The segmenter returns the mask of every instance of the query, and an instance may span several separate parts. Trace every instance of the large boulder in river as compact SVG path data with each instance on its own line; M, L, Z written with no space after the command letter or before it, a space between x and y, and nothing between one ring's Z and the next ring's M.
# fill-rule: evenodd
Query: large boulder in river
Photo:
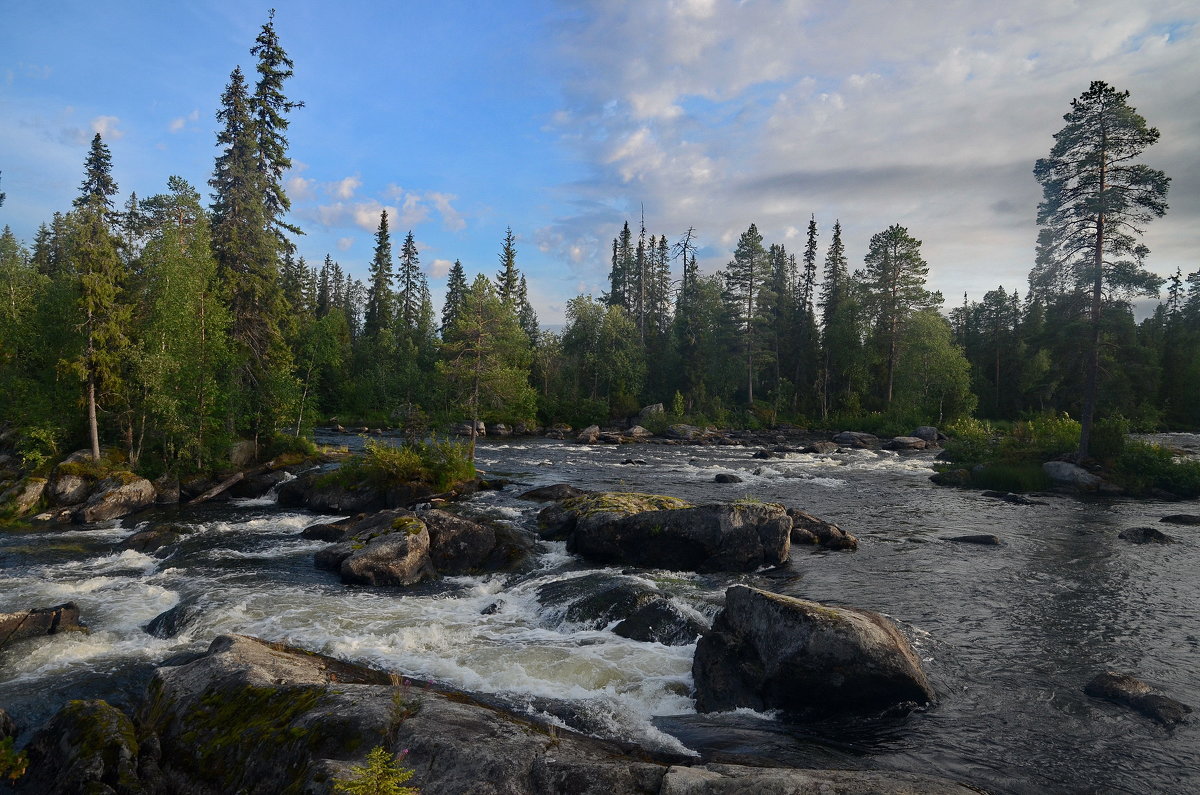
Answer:
M0 649L18 640L70 631L87 631L87 627L80 622L80 610L74 602L69 602L48 608L36 608L25 611L10 613L0 613Z
M792 521L791 541L792 545L803 544L818 545L825 549L834 550L855 550L858 546L858 538L843 530L837 525L797 509L788 508L787 512Z
M122 517L153 505L156 497L155 489L150 481L127 472L117 472L98 482L87 501L72 517L76 523L90 523Z
M914 436L899 436L891 439L884 444L884 449L897 451L908 450L924 450L929 445L924 439Z
M599 439L602 431L598 425L593 424L586 427L577 435L576 440L578 443L589 444L595 444Z
M695 616L685 613L670 598L636 578L602 573L592 573L550 582L538 588L537 598L545 606L560 609L566 621L599 630L612 625L614 634L641 642L656 642L665 645L684 645L694 643L707 626Z
M1085 687L1084 691L1087 695L1129 707L1163 725L1171 725L1183 722L1192 711L1189 706L1170 698L1152 693L1150 686L1130 674L1108 671L1096 675Z
M1043 472L1057 485L1072 487L1081 491L1096 491L1102 484L1102 478L1073 463L1062 461L1049 461L1042 464Z
M560 540L569 538L581 518L618 518L646 511L667 510L690 507L691 503L672 497L631 492L584 492L580 495L563 500L541 511L538 516L539 531L544 538Z
M880 442L879 438L872 434L863 432L843 431L833 436L831 440L832 441L843 447L859 449L873 449L880 447Z
M671 424L663 434L668 438L683 441L696 441L704 438L709 435L706 430L693 425L683 424Z
M29 477L0 493L0 510L4 510L14 516L20 516L30 513L38 504L41 500L46 486L46 479L37 477Z
M520 536L507 528L476 522L446 511L434 509L422 512L418 516L427 527L430 537L429 555L432 566L440 574L459 575L484 571L496 571L510 568L526 558L531 546Z
M519 499L541 502L556 502L585 495L591 493L568 484L554 484L529 490L519 495Z
M934 692L910 643L891 621L878 613L850 608L837 608L737 585L727 590L725 608L717 617L712 628L699 642L693 664L697 709L702 712L725 711L745 707L760 711L776 709L802 715L876 714L933 701Z
M736 502L732 504L718 504L640 512L625 516L598 513L579 517L567 549L595 562L692 571L753 571L763 567L780 565L789 559L792 522L783 506L763 503Z
M68 702L33 738L26 749L29 763L28 772L20 780L20 792L38 795L57 795L61 793L139 793L145 791L139 778L137 764L139 745L132 720L122 711L102 700L78 700Z

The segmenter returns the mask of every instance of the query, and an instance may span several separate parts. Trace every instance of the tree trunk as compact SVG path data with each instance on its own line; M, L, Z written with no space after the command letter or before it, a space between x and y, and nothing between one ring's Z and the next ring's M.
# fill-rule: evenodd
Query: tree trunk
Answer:
M87 400L88 422L92 457L94 461L99 461L101 457L99 441L96 402L96 385L94 372L89 369L87 380Z
M1083 412L1081 419L1081 435L1079 451L1079 458L1088 457L1097 397L1099 361L1100 326L1103 292L1103 254L1105 227L1106 220L1103 203L1106 186L1107 144L1106 135L1102 137L1099 185L1100 207L1097 215L1095 244L1093 256L1093 280L1090 319L1091 323L1090 348L1088 355Z

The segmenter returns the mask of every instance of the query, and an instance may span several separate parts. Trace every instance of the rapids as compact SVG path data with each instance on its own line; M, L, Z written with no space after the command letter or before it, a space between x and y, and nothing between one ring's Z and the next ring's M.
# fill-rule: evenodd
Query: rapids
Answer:
M606 628L575 625L536 597L540 585L601 571L569 556L562 543L542 543L535 561L516 574L449 578L405 591L343 586L334 574L314 569L311 556L324 544L298 538L303 526L336 518L276 508L270 500L238 500L197 510L138 517L137 528L164 521L192 528L165 558L116 548L135 523L0 533L0 613L76 600L93 632L32 639L0 654L0 702L28 732L71 698L102 697L130 705L155 664L176 654L203 650L215 634L238 631L496 696L513 707L583 730L676 751L700 750L795 765L895 769L948 776L998 793L1200 791L1200 736L1194 724L1165 729L1130 711L1083 695L1082 686L1104 668L1133 672L1167 695L1200 707L1200 578L1200 545L1195 528L1156 524L1165 513L1200 512L1198 505L1044 495L1045 506L1021 506L929 483L933 455L864 451L755 460L752 449L732 447L586 446L548 441L481 442L479 468L520 484L474 496L461 509L531 529L541 505L515 499L526 488L564 481L583 488L649 491L701 502L750 497L797 507L838 524L861 539L857 553L817 553L797 547L787 568L750 575L703 575L658 571L626 571L708 622L719 609L726 586L738 581L809 599L879 611L894 617L914 640L941 702L901 720L792 725L774 716L744 712L699 716L690 697L692 646L671 647L623 639ZM177 637L156 639L142 629L152 618L181 603L191 617ZM1177 539L1177 544L1134 546L1116 538L1123 528L1151 524ZM942 538L969 533L994 533L1006 543L998 548L944 542ZM714 484L722 471L744 478L739 484ZM1172 441L1195 448L1200 439L1190 435ZM632 456L646 465L621 465Z

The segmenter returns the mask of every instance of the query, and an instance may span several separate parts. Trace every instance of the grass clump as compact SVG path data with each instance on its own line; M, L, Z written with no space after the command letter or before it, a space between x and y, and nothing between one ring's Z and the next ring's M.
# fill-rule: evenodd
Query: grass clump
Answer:
M474 478L476 473L466 446L448 441L440 441L435 438L429 441L411 441L397 447L373 440L366 440L364 453L351 459L327 476L330 482L345 486L366 484L379 488L414 482L428 483L441 490Z
M680 499L663 495L655 495L631 492L603 492L603 493L583 495L563 501L562 506L565 511L580 516L586 516L603 513L608 513L626 516L649 511L682 509L692 507L690 503Z

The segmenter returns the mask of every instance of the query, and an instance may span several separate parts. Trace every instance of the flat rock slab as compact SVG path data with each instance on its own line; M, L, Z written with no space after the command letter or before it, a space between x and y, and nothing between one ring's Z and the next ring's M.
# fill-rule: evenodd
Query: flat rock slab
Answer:
M0 649L17 640L54 634L67 631L88 631L86 626L80 622L80 612L78 607L73 601L48 608L37 608L26 611L13 613L0 613Z

